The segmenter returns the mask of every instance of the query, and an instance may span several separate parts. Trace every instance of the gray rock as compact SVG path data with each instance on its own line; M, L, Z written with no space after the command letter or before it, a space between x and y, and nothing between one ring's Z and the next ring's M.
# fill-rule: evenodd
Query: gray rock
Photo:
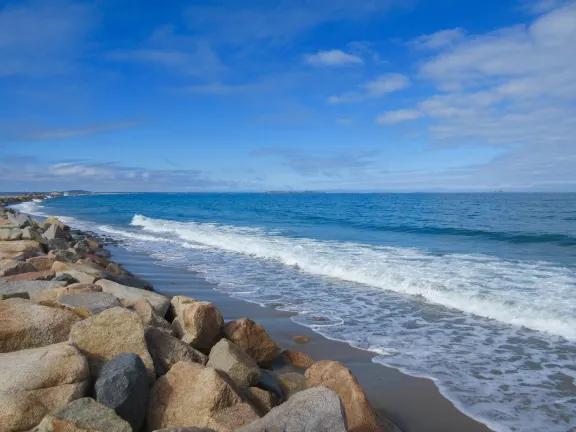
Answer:
M79 281L68 273L63 273L59 275L52 279L52 281L56 281L63 282L66 284L72 284L79 283Z
M157 328L147 328L145 331L145 337L148 350L153 360L155 371L158 376L165 375L171 368L174 365L180 361L195 363L206 365L209 358L189 345Z
M246 390L250 387L256 385L260 379L260 370L255 361L236 345L226 339L222 339L211 349L207 366L224 371L241 390Z
M317 387L300 392L287 402L273 409L265 416L249 425L237 430L237 432L347 432L347 425L344 409L337 394L333 391L324 387Z
M134 353L122 353L110 361L103 367L95 384L96 399L99 403L112 409L132 426L133 430L138 431L142 426L145 418L149 391L147 371L142 359Z
M107 273L107 279L111 280L121 285L124 285L129 287L138 288L138 289L152 291L153 289L152 284L145 280L135 277L120 275L118 275ZM164 313L162 316L165 316L165 311Z
M43 238L47 240L61 239L66 240L67 238L67 234L57 225L55 224L51 224L47 230L43 233Z
M144 299L148 300L156 312L160 317L164 317L169 307L170 303L169 299L159 294L131 286L121 284L111 280L101 279L96 282L96 285L101 287L103 292L108 292L114 295L124 302L135 302L143 298Z
M117 263L112 262L106 267L106 271L113 274L117 275L122 276L134 277L134 275L130 272L124 269Z
M73 247L74 249L80 253L85 253L91 250L90 246L86 240L79 240Z
M8 220L19 227L20 228L25 228L30 226L34 226L34 223L30 217L18 213L13 215L8 215Z
M36 268L32 264L25 262L13 260L0 260L0 276L3 277L16 275L24 273L35 272Z
M45 239L46 244L49 250L64 251L65 251L69 248L69 244L65 239L57 238L55 239ZM74 257L78 255L74 253Z
M290 373L276 374L277 379L279 384L282 389L284 396L285 400L292 398L295 394L304 390L307 388L306 377L300 373L292 372Z
M38 428L38 432L70 431L111 432L133 432L129 423L117 416L113 410L98 403L94 400L90 398L82 398L72 402L65 407L50 413L43 420Z
M105 310L117 307L122 307L122 305L118 299L118 298L111 294L102 292L86 292L84 293L70 294L62 296L58 300L58 304L66 309L70 310L83 318L87 318L90 316L95 315Z
M12 241L21 240L23 236L22 237L22 232L23 231L18 228L14 228L10 229L0 229L0 240L5 241Z
M66 282L57 281L53 280L49 281L9 281L5 279L0 279L0 295L4 294L5 295L16 293L26 293L37 292L61 287L66 286Z
M54 257L57 261L64 262L75 262L82 257L81 256L81 255L74 251L72 251L68 249L54 249L55 252ZM55 240L56 243L60 243L60 240ZM58 246L62 246L64 245L57 244ZM48 246L50 250L50 245L48 245Z
M22 239L25 240L33 240L41 242L42 241L42 237L40 233L35 229L32 227L27 227L21 230L22 234Z
M155 432L216 432L212 429L206 428L188 427L184 427L186 428L173 428L163 429L152 431Z
M283 395L283 391L277 378L276 375L263 369L262 368L260 376L260 380L257 385L258 387L268 391L276 395L279 400L283 400L284 396Z

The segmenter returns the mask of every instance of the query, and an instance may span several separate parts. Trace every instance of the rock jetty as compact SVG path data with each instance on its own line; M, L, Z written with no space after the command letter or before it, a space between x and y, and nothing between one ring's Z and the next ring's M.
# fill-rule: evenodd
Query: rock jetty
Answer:
M302 353L282 349L268 334L263 326L247 318L226 322L216 305L202 300L179 296L172 298L154 291L149 283L140 279L110 260L110 255L97 238L72 229L55 218L38 221L4 206L43 196L34 195L0 199L0 386L0 432L50 431L133 432L171 431L256 432L369 432L398 430L375 415L362 389L348 368L342 363L314 360ZM290 374L274 371L290 364Z

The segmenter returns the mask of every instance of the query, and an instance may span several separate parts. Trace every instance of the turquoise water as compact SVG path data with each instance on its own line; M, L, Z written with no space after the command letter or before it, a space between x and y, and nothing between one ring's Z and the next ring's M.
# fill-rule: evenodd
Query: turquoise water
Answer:
M400 369L412 375L433 378L441 390L463 411L498 431L569 431L576 423L576 194L303 194L289 195L257 194L135 194L57 198L19 206L24 212L64 216L69 224L121 239L125 248L148 253L164 265L185 266L218 284L218 289L241 299L298 313L293 320L329 337L375 353L374 361Z

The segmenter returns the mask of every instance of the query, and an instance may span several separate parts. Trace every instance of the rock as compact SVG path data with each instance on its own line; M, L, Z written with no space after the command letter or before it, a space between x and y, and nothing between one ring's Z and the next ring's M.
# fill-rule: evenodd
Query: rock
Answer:
M174 296L170 302L170 309L171 313L174 318L182 314L182 311L190 304L198 302L198 300L184 296Z
M347 432L345 413L337 394L328 388L317 387L300 392L287 402L273 409L265 416L249 425L238 430L238 432Z
M31 348L40 347L66 341L70 333L72 326L80 320L78 316L71 312L65 310L52 308L38 305L29 300L14 298L0 302L0 352L8 352Z
M105 273L107 274L106 278L117 283L121 285L139 289L144 290L152 291L153 288L150 282L144 280L137 277L133 277L120 275L110 274L112 273Z
M147 421L148 430L152 431L156 429L184 427L207 427L219 432L231 432L257 419L258 415L252 407L245 403L233 384L219 371L194 363L178 362L167 374L157 380L152 388L149 403Z
M258 410L261 415L267 414L276 404L276 397L271 393L265 390L255 387L251 387L244 393L248 401Z
M152 359L147 349L144 334L144 328L137 314L126 309L118 307L106 310L74 325L70 333L70 341L87 357L90 367L91 375L96 378L104 364L121 353L132 352L140 356L147 368L150 382L155 380L155 373Z
M108 362L103 368L95 384L96 398L97 402L114 410L116 414L128 422L136 432L140 430L145 420L149 391L147 372L146 368L140 357L133 353L122 353Z
M30 297L28 293L26 292L17 292L13 293L5 294L0 294L0 300L5 300L13 298L30 299Z
M288 350L284 350L280 355L280 359L285 363L290 364L298 368L307 369L309 368L316 362L307 355L305 353Z
M309 338L305 336L294 336L293 339L294 340L296 344L306 344L310 342L310 338Z
M10 229L2 228L4 229L0 229L0 240L5 241L14 241L21 240L23 236L22 234L22 230L18 228L14 228Z
M67 240L67 234L57 225L55 224L51 224L46 230L43 234L42 237L47 241L48 241L56 239L60 239Z
M0 241L0 259L12 259L16 257L22 256L25 258L29 258L34 256L44 254L43 249L40 243L36 241L28 240L21 240L17 241Z
M101 249L102 247L102 245L100 244L95 240L91 238L86 236L84 239L88 245L90 249Z
M156 313L154 309L148 300L142 298L131 304L125 302L125 306L134 311L140 316L142 322L145 327L155 327L171 335L174 333L170 323Z
M80 282L75 278L71 275L67 273L62 273L52 279L54 281L58 281L63 282L67 285L75 284L79 284ZM91 284L85 284L88 285L93 285Z
M169 335L165 332L156 328L146 328L145 333L146 343L150 354L153 360L156 373L158 376L165 375L171 369L173 365L181 361L185 362L198 363L204 365L208 362L207 356L180 340Z
M23 215L18 213L19 214L9 214L8 216L8 220L13 224L19 227L20 228L24 228L32 226L36 225L35 224L32 219L28 216Z
M36 271L25 273L19 274L12 276L5 278L10 281L50 281L54 278L55 274L54 272L49 270L50 271Z
M120 266L119 264L113 262L109 264L108 264L106 268L106 271L114 274L123 276L134 277L134 275Z
M282 374L276 374L277 379L279 384L282 389L283 394L285 399L287 400L294 396L297 393L306 389L307 385L306 377L304 375L297 373L284 373Z
M189 305L183 310L182 314L173 321L173 326L178 336L185 342L202 352L209 353L211 348L221 337L221 331L223 323L223 319L219 310L211 302L197 302Z
M212 429L204 428L188 427L184 427L186 428L174 428L164 429L153 431L156 432L216 432Z
M73 249L77 251L78 253L83 254L89 252L91 248L90 247L88 242L84 240L80 240L74 244Z
M61 230L65 231L69 231L69 227L63 223L58 219L54 217L49 217L44 220L42 224L45 229L49 229L51 225L55 225L59 227Z
M34 281L20 280L14 281L4 278L0 278L0 295L4 298L10 298L14 297L14 294L21 293L26 293L30 298L30 294L41 291L61 287L65 285L63 282L45 281Z
M278 349L277 345L268 335L262 325L247 318L241 318L227 323L224 327L223 331L226 338L236 344L250 356L260 365L266 365L271 363L276 357Z
M36 240L34 241L42 242L42 236L35 228L29 227L25 227L27 228L22 229L21 233L23 241L24 240Z
M368 401L364 392L351 372L344 364L334 361L320 361L307 370L305 374L310 387L317 386L323 386L331 389L336 392L342 401L345 410L348 423L349 431L354 432L380 431L381 429L374 413Z
M89 372L87 362L77 349L66 343L62 343L33 349L28 349L0 355L0 423L0 431L22 431L30 429L37 425L48 412L65 406L70 402L84 396L89 384Z
M47 415L39 426L38 432L133 432L129 423L117 416L113 410L98 403L90 398L84 398L73 401L66 406Z
M44 239L45 244L46 243L48 250L52 250L61 252L63 251L67 251L69 248L69 244L65 239L59 238L55 238L57 239L52 239L48 240ZM76 257L77 256L78 256L74 251L72 256Z
M26 262L18 261L11 259L4 259L0 261L0 277L10 276L30 272L36 271L36 268L31 264Z
M63 286L51 289L30 293L31 300L41 305L53 307L58 307L57 299L69 294L74 294L94 292L101 292L101 288L91 284L84 284L76 283L67 286Z
M101 287L103 292L107 292L113 294L123 302L127 302L128 304L132 304L140 299L144 299L148 300L154 309L157 315L164 317L168 308L170 303L168 299L162 295L141 289L122 285L112 281L103 279L96 282L96 285Z
M279 401L284 401L284 396L283 391L277 378L276 374L275 374L264 369L261 370L260 380L257 385L258 387L270 392L274 394Z
M86 318L101 313L102 311L116 307L122 307L120 301L112 294L101 292L86 292L84 293L77 293L64 295L57 300L57 304L61 307L71 311L75 313L82 318Z
M53 264L55 260L54 259L47 256L37 256L39 257L34 257L27 259L27 262L31 264L35 267L36 271L42 271L51 270Z
M98 269L91 266L79 264L72 264L72 263L56 261L52 266L52 270L55 271L57 277L63 274L68 274L81 283L85 283L92 284L106 276Z
M207 366L223 371L228 375L241 390L245 390L252 386L256 385L260 379L260 370L255 361L237 346L226 339L221 339L210 351L209 359Z

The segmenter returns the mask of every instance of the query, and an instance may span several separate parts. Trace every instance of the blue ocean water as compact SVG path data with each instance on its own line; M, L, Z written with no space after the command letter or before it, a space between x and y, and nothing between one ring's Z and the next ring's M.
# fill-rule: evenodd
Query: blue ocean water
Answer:
M375 353L374 361L400 369L412 375L431 378L461 410L499 431L570 431L576 423L576 194L494 194L142 194L65 197L20 205L23 212L63 216L72 225L122 239L126 248L150 254L164 265L185 266L218 284L218 289L241 299L298 313L293 320L329 337Z

